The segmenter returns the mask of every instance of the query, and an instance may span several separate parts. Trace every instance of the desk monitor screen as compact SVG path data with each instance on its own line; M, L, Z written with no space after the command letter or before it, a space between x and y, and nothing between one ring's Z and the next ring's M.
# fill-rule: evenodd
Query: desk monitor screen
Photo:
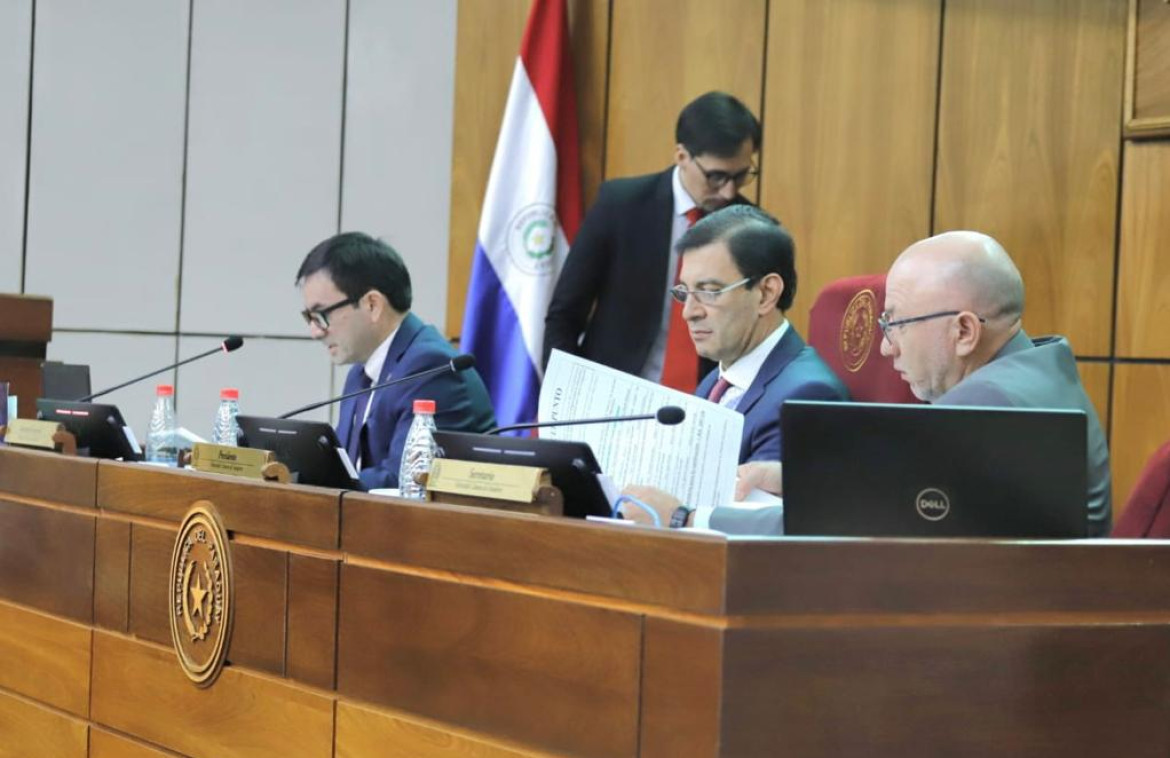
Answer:
M78 455L98 458L142 461L142 454L137 442L129 431L119 410L115 405L79 402L42 398L37 400L37 416L41 419L60 423L77 438Z
M792 535L929 537L1080 538L1088 536L1086 418L1083 411L1002 409L962 407L787 401L781 411L785 534Z
M608 517L612 513L608 500L596 477L601 470L590 447L586 443L532 438L507 437L454 432L437 431L434 436L441 456L455 460L539 467L548 470L554 486L561 490L564 500L564 516L581 518L591 515Z
M53 361L45 361L42 365L42 377L43 397L50 399L74 400L87 396L91 393L90 370L88 365L78 364L69 364Z
M340 444L333 429L328 423L322 422L239 415L237 421L240 431L240 446L271 451L279 461L287 466L296 483L356 490L361 489L360 482L352 476L339 454Z

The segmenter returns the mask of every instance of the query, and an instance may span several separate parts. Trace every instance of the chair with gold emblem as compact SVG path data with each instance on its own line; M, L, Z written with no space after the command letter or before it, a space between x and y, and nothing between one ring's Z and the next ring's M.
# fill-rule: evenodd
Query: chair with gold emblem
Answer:
M849 389L852 399L861 402L918 403L907 385L894 370L890 360L880 354L881 334L878 323L885 296L885 274L876 274L843 278L830 283L819 294L810 311L809 342Z

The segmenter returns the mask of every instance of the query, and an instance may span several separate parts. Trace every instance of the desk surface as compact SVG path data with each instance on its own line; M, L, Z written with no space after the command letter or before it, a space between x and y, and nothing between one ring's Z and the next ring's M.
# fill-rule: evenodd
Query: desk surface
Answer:
M1164 755L1169 747L1170 543L768 539L731 539L389 499L351 492L272 484L0 448L0 730L6 742L59 755L161 755L159 747L186 755L809 755ZM237 585L237 614L224 675L207 691L187 683L171 649L167 607L168 566L178 523L194 501L213 502L228 529Z

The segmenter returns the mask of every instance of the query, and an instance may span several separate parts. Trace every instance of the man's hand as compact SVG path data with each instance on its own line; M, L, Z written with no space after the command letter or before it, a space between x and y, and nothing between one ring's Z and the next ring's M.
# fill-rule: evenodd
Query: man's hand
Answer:
M638 499L655 510L663 527L668 527L673 513L681 505L681 501L664 491L653 487L637 485L631 485L624 489L623 494ZM652 525L653 521L651 517L644 509L629 503L623 503L620 510L624 518L639 523Z
M737 479L735 493L735 501L741 501L745 499L752 489L760 489L778 496L782 495L782 464L778 462L771 462L758 461L742 464L737 471Z

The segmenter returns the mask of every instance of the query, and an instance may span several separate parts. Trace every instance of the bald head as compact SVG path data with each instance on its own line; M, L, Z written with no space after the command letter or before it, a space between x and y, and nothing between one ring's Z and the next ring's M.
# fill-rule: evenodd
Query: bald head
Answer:
M950 303L950 307L968 309L990 320L1002 321L1008 324L1018 321L1024 310L1024 285L1019 271L1003 247L993 237L974 231L954 231L937 235L913 244L898 257L890 271L889 278L910 283L921 293L933 299L936 295Z
M1019 331L1024 304L1024 284L1017 268L998 241L978 232L960 231L941 234L913 244L899 256L887 274L883 354L892 358L894 365L916 396L931 403L987 362Z

